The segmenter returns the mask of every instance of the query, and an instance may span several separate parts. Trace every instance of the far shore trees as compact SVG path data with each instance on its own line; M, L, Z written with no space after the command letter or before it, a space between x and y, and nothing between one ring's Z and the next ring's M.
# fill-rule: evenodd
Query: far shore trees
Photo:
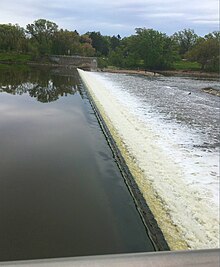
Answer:
M50 54L51 50L52 43L52 39L54 35L57 31L58 29L58 25L55 23L44 19L40 19L35 21L31 24L28 24L26 28L27 28L26 32L30 35L33 46L37 46L37 48L39 52L41 55Z
M8 58L8 55L13 53L15 58L17 54L27 54L35 60L52 54L63 55L96 56L101 67L112 66L122 68L130 68L156 70L173 68L175 62L178 61L184 63L185 60L198 62L201 66L202 70L215 71L219 71L219 54L220 36L219 32L210 33L203 37L198 36L192 29L186 29L176 32L172 36L168 36L164 33L151 29L141 28L137 28L135 34L123 38L119 35L105 36L98 32L93 31L80 35L76 30L72 31L64 29L60 29L56 23L45 19L39 19L26 26L26 30L18 25L6 24L0 24L0 55L2 54L2 58ZM7 52L7 57L3 54Z
M152 29L138 28L135 35L125 38L121 41L121 45L114 51L110 53L109 59L112 64L121 67L131 67L149 69L163 69L170 68L177 57L177 52L175 48L175 44L170 37L165 34L159 32Z
M12 51L21 52L27 52L27 44L26 40L25 31L23 28L16 24L17 25L7 24L0 24L0 52L14 52Z
M176 43L178 51L181 57L184 57L185 54L195 46L199 38L199 36L193 31L195 30L189 29L185 29L181 31L179 31L175 33L171 36L172 40Z
M200 38L196 45L190 50L187 52L186 56L189 60L196 61L200 63L202 67L202 70L215 71L219 71L220 55L219 56L220 48L220 33L218 32L213 32L213 33L206 35L204 38Z
M174 42L165 34L158 31L156 31L152 29L139 28L137 29L136 30L137 35L136 38L136 47L138 54L140 57L144 62L144 67L148 69L163 69L170 68L175 60L177 56L177 51L175 51L175 49Z

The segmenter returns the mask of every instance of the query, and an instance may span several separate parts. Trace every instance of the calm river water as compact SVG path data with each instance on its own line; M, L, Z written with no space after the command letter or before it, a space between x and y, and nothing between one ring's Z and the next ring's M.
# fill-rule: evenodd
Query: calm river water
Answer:
M0 260L32 259L84 255L150 251L154 249L115 161L77 74L75 70L22 69L18 70L9 68L0 71Z

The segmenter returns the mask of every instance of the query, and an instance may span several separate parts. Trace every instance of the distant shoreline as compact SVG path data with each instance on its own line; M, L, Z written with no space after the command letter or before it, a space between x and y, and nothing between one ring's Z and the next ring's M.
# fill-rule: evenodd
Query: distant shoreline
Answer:
M152 76L181 76L185 76L203 78L220 78L220 73L213 72L209 72L188 70L151 70L125 69L121 69L101 68L97 68L96 72L101 72L118 73L135 75ZM78 68L76 67L78 66L55 64L50 62L46 62L42 61L43 62L33 61L22 62L16 61L8 61L0 60L0 64L3 65L20 65L39 66L60 67L65 67L70 66L73 68ZM87 68L83 68L81 69L87 70Z
M187 76L196 77L213 78L220 78L220 74L219 73L211 72L198 71L186 70L166 70L162 71L159 71L157 72L165 76L167 75L178 76Z
M148 71L142 70L135 70L119 69L111 69L105 68L103 69L97 69L98 72L105 72L114 73L131 74L143 75L148 76L162 76L157 72L150 71L146 70Z
M186 76L195 77L214 78L220 78L220 74L219 73L205 72L200 71L182 70L158 70L152 71L146 70L136 70L118 69L114 69L104 68L102 69L97 69L97 71L102 72L116 73L131 74L141 75L148 76Z

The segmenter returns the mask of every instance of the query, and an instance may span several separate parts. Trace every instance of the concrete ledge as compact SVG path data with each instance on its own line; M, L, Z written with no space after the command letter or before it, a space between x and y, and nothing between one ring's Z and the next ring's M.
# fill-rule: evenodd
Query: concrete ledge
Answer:
M73 266L78 267L113 267L117 266L124 267L175 267L219 267L220 259L220 249L210 249L208 250L180 251L172 252L163 252L145 253L123 254L110 255L94 256L88 256L68 258L49 259L41 260L13 261L15 262L1 262L0 266L23 267L31 266L38 267L38 266L45 267L56 267L60 266L67 267Z

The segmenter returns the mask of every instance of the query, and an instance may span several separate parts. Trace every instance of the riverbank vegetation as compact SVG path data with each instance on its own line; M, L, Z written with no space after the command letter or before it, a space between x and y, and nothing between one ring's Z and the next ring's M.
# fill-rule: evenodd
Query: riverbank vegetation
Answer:
M219 56L220 32L209 33L203 37L199 36L191 29L186 29L177 32L170 36L153 29L139 28L135 29L135 34L123 38L119 35L115 36L105 36L98 32L87 32L81 35L76 31L71 31L64 29L60 29L56 23L43 19L39 19L27 25L25 29L18 25L6 24L0 24L0 62L13 63L11 62L22 63L26 63L30 61L46 61L48 55L54 54L59 55L67 55L94 56L98 57L99 68L111 66L118 68L153 70L164 70L168 69L187 70L219 71Z

